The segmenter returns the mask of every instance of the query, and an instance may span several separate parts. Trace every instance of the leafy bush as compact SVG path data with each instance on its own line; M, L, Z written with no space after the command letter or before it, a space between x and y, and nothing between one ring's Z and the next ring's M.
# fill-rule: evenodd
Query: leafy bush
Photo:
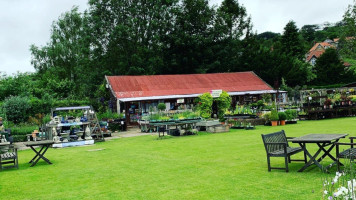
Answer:
M264 104L263 100L258 100L256 104L257 104L258 109L263 109L265 105Z
M107 110L106 112L102 113L98 113L97 116L99 120L106 119L119 119L123 118L123 114L121 112L120 115L116 112L112 112L111 110Z
M38 129L38 126L36 125L34 125L26 123L22 123L14 127L10 127L11 131L11 134L14 135L23 135L30 134L36 129Z
M151 114L150 116L150 120L159 120L160 119L160 115L156 113L157 114Z
M212 113L212 110L213 98L210 93L204 93L198 97L198 109L200 112L201 117L205 118L206 119L210 118Z
M108 129L113 132L118 131L119 131L121 127L121 123L119 122L110 122L108 126Z
M16 142L22 142L27 141L27 136L21 135L13 135L13 141Z
M232 99L231 98L229 94L225 91L223 91L217 99L216 98L218 109L218 117L220 121L224 121L224 115L226 110L230 108Z
M63 100L58 100L53 102L53 107L60 107L77 106L85 106L90 105L90 100L79 100L69 99L65 99Z
M30 103L31 107L29 111L29 115L33 116L38 113L50 113L52 106L53 108L54 99L47 93L43 95L42 99L36 98L37 97L33 97L30 99Z
M271 111L270 120L273 121L278 121L279 119L278 113L277 109L275 105L275 102L272 103Z
M240 106L236 106L236 108L234 112L234 114L253 114L253 111L249 105L244 105Z
M267 93L263 93L265 94L262 94L262 98L263 102L268 103L270 102L272 97L271 94Z
M166 105L163 103L159 103L157 107L158 109L158 110L162 111L166 109Z
M30 106L29 99L26 97L14 96L12 96L4 100L3 109L6 115L7 119L7 120L12 121L15 123L23 122L27 121L27 120L29 116L29 112Z
M278 112L278 116L280 121L286 120L287 119L287 115L283 112Z
M270 117L270 121L278 121L279 119L278 112L274 111L271 111Z
M296 110L292 110L290 109L285 111L287 121L288 120L293 120L297 118L298 116L298 114Z
M266 123L268 123L272 120L270 120L271 113L269 111L267 114L266 112L263 116L264 120L265 118Z

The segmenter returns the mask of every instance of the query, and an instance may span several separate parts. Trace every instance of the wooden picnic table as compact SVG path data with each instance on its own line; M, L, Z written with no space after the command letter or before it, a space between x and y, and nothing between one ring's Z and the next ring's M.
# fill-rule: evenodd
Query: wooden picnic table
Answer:
M337 162L336 158L332 155L330 154L331 150L335 147L337 141L338 142L341 138L345 138L348 134L309 134L304 136L293 138L295 139L290 139L291 142L299 144L305 153L309 158L310 160L297 172L302 172L307 168L313 164L317 165L322 171L327 172L327 170L335 164L337 163ZM306 146L306 144L316 144L319 148L315 154L313 155L309 152ZM330 165L326 167L324 167L319 163L327 156L333 160L334 162ZM318 157L319 155L323 150L324 154L322 156ZM328 147L327 149L325 148Z
M25 142L24 144L32 149L36 154L29 163L32 163L31 166L32 167L37 164L37 162L41 159L42 159L49 164L52 164L44 155L47 151L50 146L55 143L51 140L44 140L42 141L37 141ZM33 147L38 146L40 146L41 147L39 151L38 151Z

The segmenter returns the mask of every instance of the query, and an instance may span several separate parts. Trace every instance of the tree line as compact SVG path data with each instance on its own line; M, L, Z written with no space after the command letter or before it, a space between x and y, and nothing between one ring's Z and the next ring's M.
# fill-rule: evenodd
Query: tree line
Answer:
M142 75L165 74L184 74L226 72L253 71L273 87L278 87L282 82L291 87L307 85L323 85L350 82L355 79L355 72L354 67L346 68L342 64L341 59L346 59L353 63L355 59L355 40L345 40L356 35L355 26L355 5L350 5L344 15L343 20L335 25L320 30L314 25L305 25L299 30L293 20L284 26L283 34L268 32L258 34L252 31L251 19L245 7L236 0L224 0L218 7L210 6L208 0L88 0L89 8L82 13L75 7L61 15L52 25L50 38L46 45L42 46L31 45L32 64L37 72L33 74L22 74L12 77L1 77L0 84L1 100L10 95L25 95L40 98L45 94L57 99L69 99L98 98L103 96L102 85L105 75ZM305 62L305 54L317 40L331 38L340 37L340 49L331 49L319 58L315 67ZM22 85L14 89L11 85Z

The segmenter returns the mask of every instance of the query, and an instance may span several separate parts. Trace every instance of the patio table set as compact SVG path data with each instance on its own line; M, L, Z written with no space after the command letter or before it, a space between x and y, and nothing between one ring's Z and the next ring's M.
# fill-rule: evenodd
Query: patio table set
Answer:
M286 137L283 130L275 133L267 134L262 134L262 137L265 147L267 153L268 171L271 171L271 169L285 169L288 173L288 164L292 161L302 161L305 163L303 167L298 170L298 172L302 172L311 166L315 165L319 168L324 172L328 172L328 171L332 166L337 165L338 171L340 171L340 165L343 165L340 162L340 158L345 158L352 159L356 158L356 147L354 150L353 145L355 145L352 140L356 137L350 137L351 143L340 143L339 140L349 135L347 134L324 134L326 133L318 134L309 134L299 137L292 138L290 137ZM270 161L270 157L285 157L285 168L277 167L271 167ZM302 151L304 154L304 160L292 160L291 156ZM330 158L332 161L332 163L324 167L321 162L326 158ZM290 147L287 142L297 143L300 147ZM340 152L341 145L351 146L344 151ZM312 153L310 146L316 146L316 152ZM334 156L331 152L336 146L336 155Z

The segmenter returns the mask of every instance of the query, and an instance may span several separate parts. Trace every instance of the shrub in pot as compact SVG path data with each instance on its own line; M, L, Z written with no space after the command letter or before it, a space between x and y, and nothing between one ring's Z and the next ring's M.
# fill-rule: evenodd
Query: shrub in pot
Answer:
M272 126L277 126L279 118L278 113L276 110L272 110L271 112L270 119Z
M281 126L285 125L285 121L287 117L286 113L282 112L278 112L279 122L280 120L280 125L283 125Z

